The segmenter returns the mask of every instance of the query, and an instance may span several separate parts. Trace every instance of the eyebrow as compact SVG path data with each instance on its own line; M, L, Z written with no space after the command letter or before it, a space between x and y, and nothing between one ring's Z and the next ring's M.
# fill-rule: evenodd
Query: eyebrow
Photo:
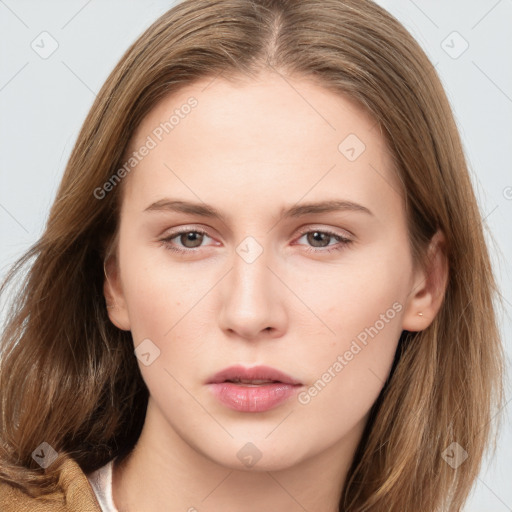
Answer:
M369 209L362 205L351 201L343 200L324 200L326 201L304 203L299 205L295 205L287 209L283 209L280 214L280 219L297 218L307 215L343 211L348 211L361 212L372 216L374 215ZM201 203L169 199L165 198L151 204L144 210L145 212L166 211L191 214L208 218L216 218L226 223L226 216L214 207L205 203Z

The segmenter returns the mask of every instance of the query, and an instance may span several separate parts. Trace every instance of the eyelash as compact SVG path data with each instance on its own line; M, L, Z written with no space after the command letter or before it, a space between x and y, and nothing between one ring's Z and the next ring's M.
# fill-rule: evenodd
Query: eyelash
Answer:
M339 243L331 248L317 248L307 247L306 251L310 253L330 253L342 250L352 242L352 240L342 236L329 230L309 229L300 232L300 238L306 234L318 232L335 238L339 240ZM182 234L191 233L197 233L203 235L209 236L207 232L201 229L183 229L173 232L168 236L160 240L162 246L166 249L180 254L193 253L197 251L200 247L190 249L181 249L177 248L170 243L172 240Z

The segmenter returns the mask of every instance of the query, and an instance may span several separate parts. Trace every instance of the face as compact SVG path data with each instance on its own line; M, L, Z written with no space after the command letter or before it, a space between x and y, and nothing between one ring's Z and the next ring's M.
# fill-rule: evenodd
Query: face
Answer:
M137 164L125 176L116 260L110 263L105 295L116 307L108 310L112 321L120 328L131 331L142 374L151 395L145 427L157 438L178 441L196 454L227 467L241 468L250 455L261 469L288 468L326 451L341 450L360 433L388 375L402 329L416 330L423 276L412 263L403 198L384 141L373 119L348 99L304 79L283 80L279 75L263 74L256 80L244 79L234 82L219 78L201 81L162 100L136 130L129 152L138 151ZM229 372L210 384L217 372L236 365L249 369L262 365L286 374ZM247 382L224 382L246 377Z

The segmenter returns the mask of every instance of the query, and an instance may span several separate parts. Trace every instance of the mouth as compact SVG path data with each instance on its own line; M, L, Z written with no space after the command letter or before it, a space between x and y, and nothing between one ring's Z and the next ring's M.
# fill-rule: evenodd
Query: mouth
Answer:
M241 379L238 378L234 379L230 379L223 382L228 382L236 384L244 385L249 386L258 386L262 385L278 383L283 383L280 381L267 380L249 379Z
M206 383L213 394L224 406L239 412L264 412L274 408L286 402L303 384L299 381L280 371L270 367L260 366L249 368L241 366L232 366L217 373Z

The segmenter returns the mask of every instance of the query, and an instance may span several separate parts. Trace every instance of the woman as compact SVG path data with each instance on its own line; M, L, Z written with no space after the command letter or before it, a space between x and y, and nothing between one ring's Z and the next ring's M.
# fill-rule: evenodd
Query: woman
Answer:
M1 370L2 446L0 465L2 510L60 510L129 511L164 510L457 511L465 503L491 436L491 419L502 401L502 352L493 305L495 287L477 207L453 115L436 72L417 43L393 17L369 0L220 0L188 0L167 11L127 51L102 88L86 120L69 161L42 238L14 267L3 288L33 259L3 334Z

